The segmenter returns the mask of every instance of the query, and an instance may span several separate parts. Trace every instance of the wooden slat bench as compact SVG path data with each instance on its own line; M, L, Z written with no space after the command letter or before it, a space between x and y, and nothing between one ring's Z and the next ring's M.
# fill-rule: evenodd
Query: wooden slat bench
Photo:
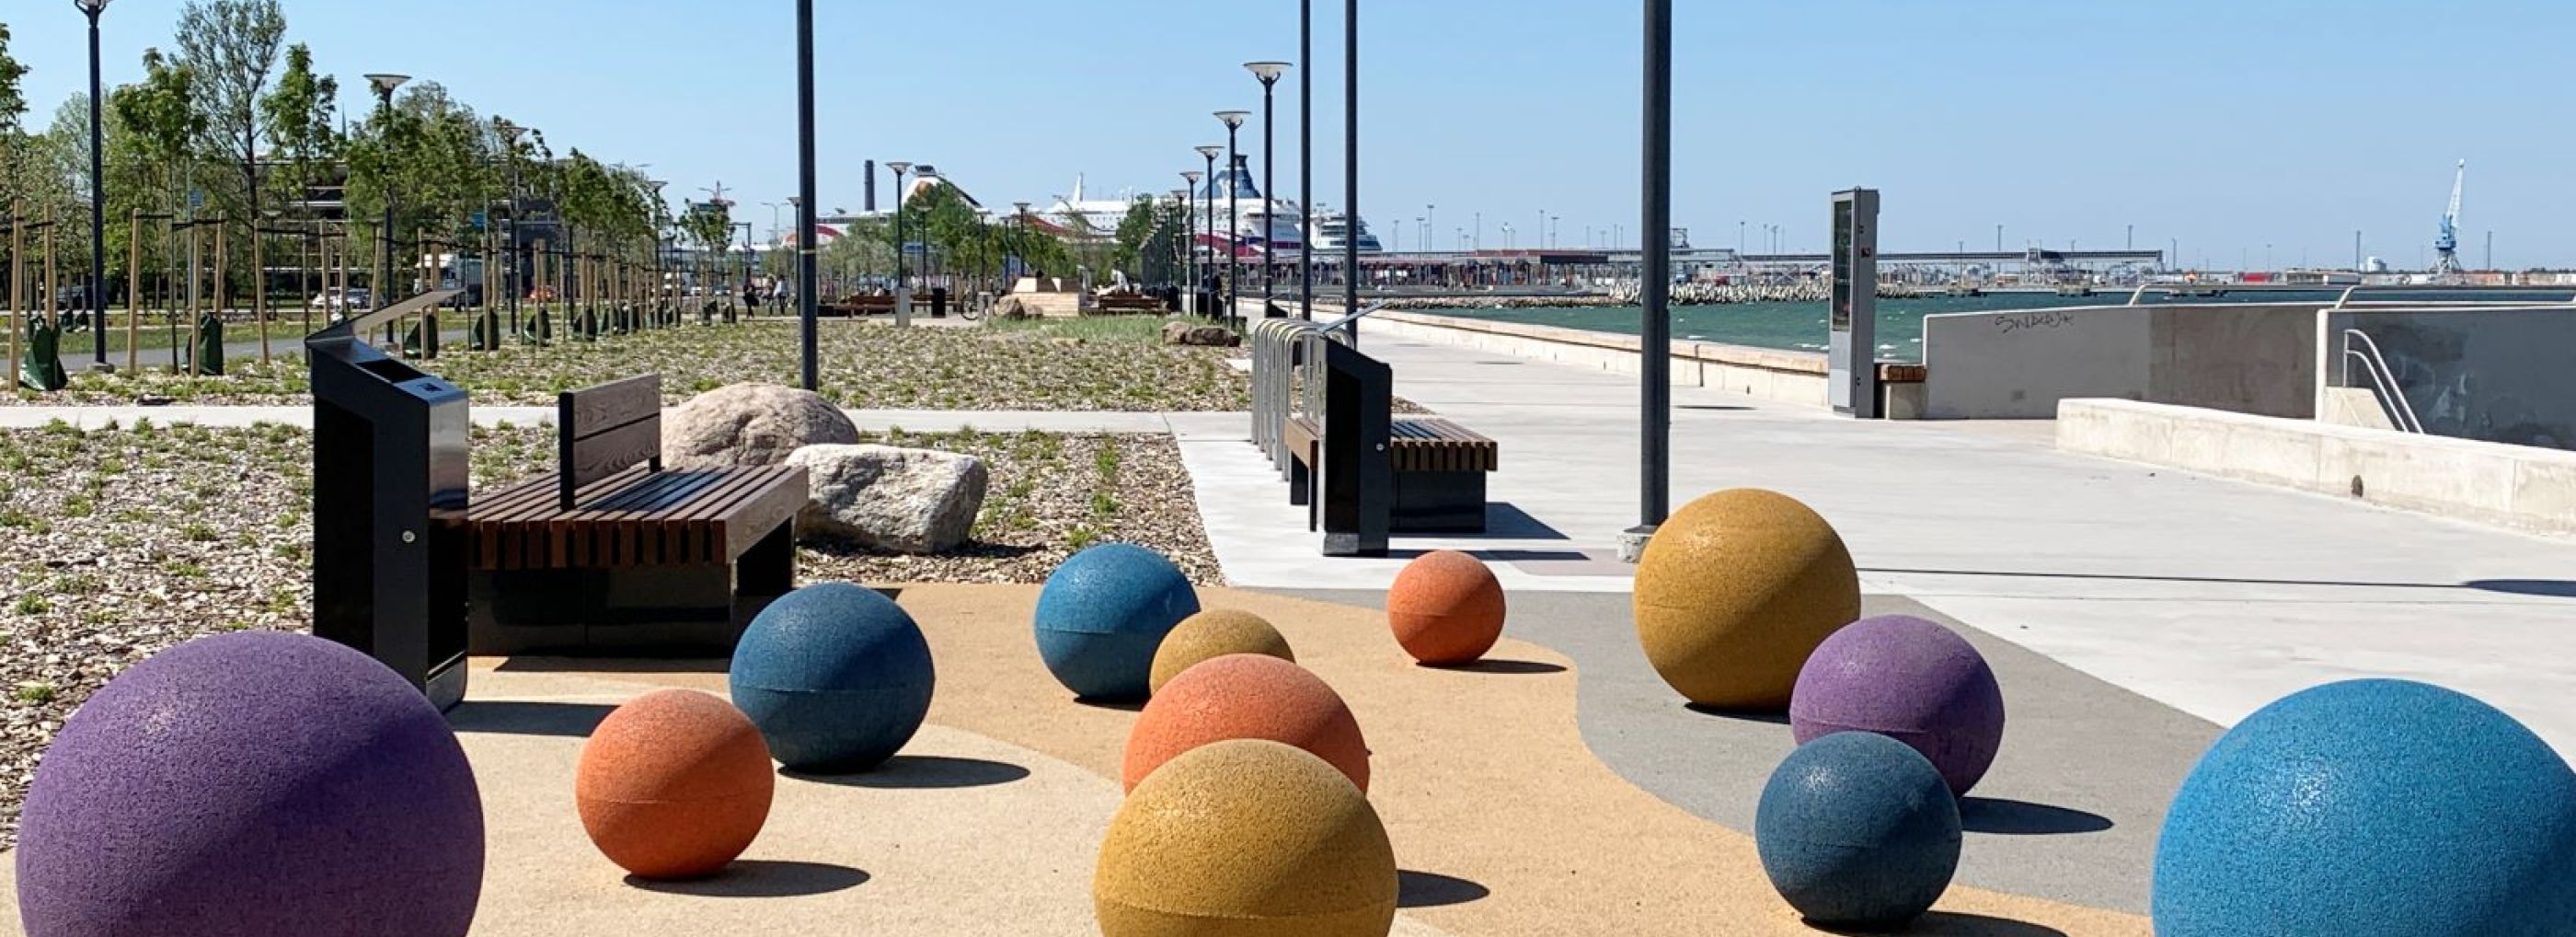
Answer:
M1480 533L1484 531L1488 473L1499 471L1499 443L1447 419L1432 417L1400 417L1390 420L1390 459L1394 476L1392 530L1401 533ZM1320 422L1311 416L1294 416L1287 423L1283 435L1295 462L1291 479L1291 504L1310 504L1313 473L1320 460L1323 435Z
M560 395L557 422L559 470L474 499L465 517L471 608L471 653L727 653L752 615L794 586L794 518L810 497L806 472L799 467L664 471L659 462L661 394L659 376L647 376Z

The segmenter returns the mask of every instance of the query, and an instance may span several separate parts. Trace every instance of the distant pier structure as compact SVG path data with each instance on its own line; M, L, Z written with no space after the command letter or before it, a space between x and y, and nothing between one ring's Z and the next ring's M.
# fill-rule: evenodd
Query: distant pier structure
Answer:
M1634 280L1641 273L1643 256L1639 250L1547 248L1494 250L1387 252L1362 255L1359 262L1368 282L1382 286L1441 287L1581 287ZM2020 251L1897 252L1878 255L1882 282L1953 284L1969 280L2026 287L2073 286L2168 270L2163 250L2064 251L2034 248ZM1750 283L1798 281L1820 277L1831 264L1829 254L1743 254L1731 248L1685 248L1672 253L1675 277ZM1315 262L1319 282L1341 282L1342 256L1317 254ZM1282 270L1296 270L1297 253L1282 250L1277 257ZM1257 262L1249 275L1258 276Z

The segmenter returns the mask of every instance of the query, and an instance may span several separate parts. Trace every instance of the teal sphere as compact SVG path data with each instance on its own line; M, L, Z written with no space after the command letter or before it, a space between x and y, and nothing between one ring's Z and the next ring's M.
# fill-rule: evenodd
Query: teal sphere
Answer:
M1111 543L1087 548L1067 560L1049 577L1041 591L1035 615L1035 635L1040 655L1052 675L1078 698L1107 701L1143 699L1149 692L1152 661L1164 637L1181 621L1201 610L1194 589L1182 571L1161 554L1133 544Z
M737 645L728 673L731 699L760 730L774 758L789 768L822 773L861 771L878 766L896 754L920 728L929 711L936 679L932 657L923 633L906 611L877 591L839 582L810 585L775 600L754 619Z
M1773 772L1758 801L1755 828L1757 851L1767 876L1786 901L1812 923L1826 927L1874 929L1898 927L1923 915L1949 887L1962 851L1962 822L1950 787L1934 764L1906 743L1871 732L1839 732L1802 744Z
M2287 696L2248 717L2218 740L2188 775L2166 818L2156 852L2151 910L2159 937L2265 934L2330 934L2339 937L2535 937L2576 933L2576 774L2545 742L2513 718L2469 696L2428 684L2394 680L2359 680L2325 685Z

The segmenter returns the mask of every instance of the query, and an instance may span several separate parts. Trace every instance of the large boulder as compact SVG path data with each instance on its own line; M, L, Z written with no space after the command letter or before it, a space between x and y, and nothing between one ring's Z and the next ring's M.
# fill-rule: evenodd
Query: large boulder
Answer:
M946 452L878 445L815 445L795 450L785 462L807 468L812 498L800 517L801 528L808 533L850 539L866 546L915 554L940 553L966 542L987 491L989 471L979 458Z
M666 469L705 469L777 465L798 449L811 445L856 443L859 437L856 427L843 412L815 393L772 384L736 384L699 395L665 413L662 456Z

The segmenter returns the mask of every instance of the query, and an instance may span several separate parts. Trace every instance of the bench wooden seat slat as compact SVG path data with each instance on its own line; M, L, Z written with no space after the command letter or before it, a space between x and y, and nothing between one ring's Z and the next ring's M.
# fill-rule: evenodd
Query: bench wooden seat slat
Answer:
M791 519L809 495L804 469L791 467L665 471L659 466L660 386L658 377L648 376L561 395L558 408L558 471L509 486L474 501L466 516L473 567L486 571L715 565L729 563Z

